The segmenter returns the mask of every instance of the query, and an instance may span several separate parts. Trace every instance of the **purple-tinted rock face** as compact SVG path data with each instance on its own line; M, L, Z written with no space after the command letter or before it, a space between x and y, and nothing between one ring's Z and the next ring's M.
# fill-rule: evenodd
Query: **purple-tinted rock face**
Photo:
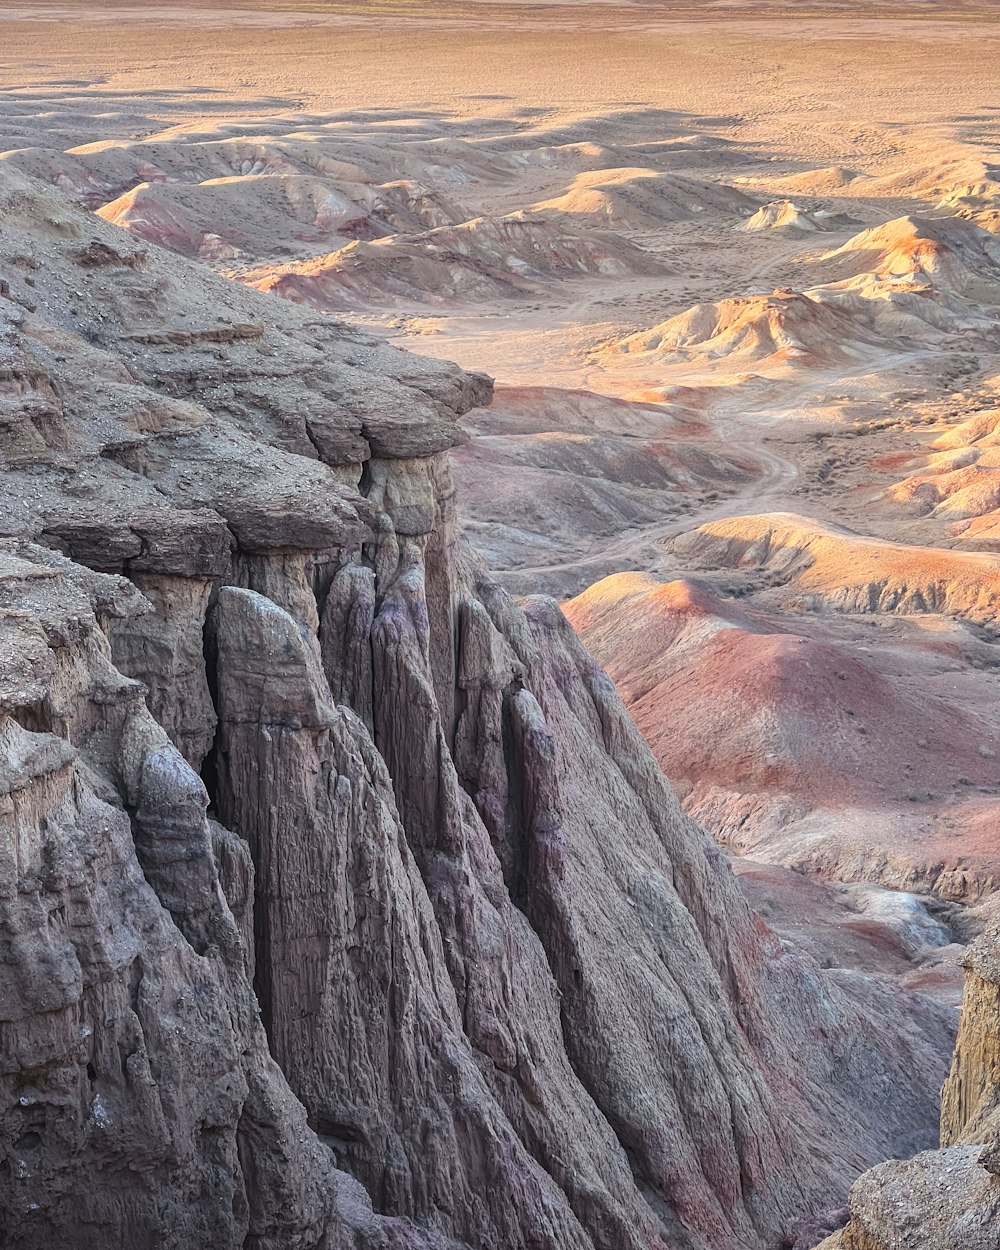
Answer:
M745 903L718 849L683 814L614 690L549 599L512 603L457 539L446 448L458 414L489 397L487 380L401 354L135 243L7 169L0 180L0 455L0 1064L0 1243L16 1250L215 1247L260 1250L751 1250L836 1202L865 1166L931 1144L952 1026L946 1010L855 973L825 972L785 948Z

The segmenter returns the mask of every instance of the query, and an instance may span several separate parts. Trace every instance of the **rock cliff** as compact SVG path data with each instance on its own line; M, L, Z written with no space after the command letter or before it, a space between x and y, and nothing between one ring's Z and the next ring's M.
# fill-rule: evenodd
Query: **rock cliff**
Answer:
M1000 958L1000 927L993 925L971 947L966 961L967 979L960 1026L950 1072L942 1094L940 1149L922 1152L911 1160L888 1162L864 1175L850 1193L850 1219L839 1243L843 1250L996 1250L1000 1245Z
M457 539L448 457L460 413L489 399L487 379L402 354L145 246L8 168L0 180L0 716L3 838L0 844L0 1230L11 1248L193 1247L574 1250L730 1250L766 1246L841 1199L852 1177L876 1161L930 1145L952 1022L946 1009L853 972L824 972L780 942L748 908L718 849L682 812L614 690L550 599L512 603Z

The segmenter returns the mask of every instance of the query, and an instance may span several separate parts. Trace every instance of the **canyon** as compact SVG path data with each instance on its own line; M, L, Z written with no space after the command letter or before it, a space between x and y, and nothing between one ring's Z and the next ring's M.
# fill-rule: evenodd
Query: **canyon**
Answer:
M987 5L688 6L171 4L67 3L9 6L0 17L0 715L3 821L0 950L0 1246L470 1250L1000 1250L999 619L1000 163L995 109L1000 31Z

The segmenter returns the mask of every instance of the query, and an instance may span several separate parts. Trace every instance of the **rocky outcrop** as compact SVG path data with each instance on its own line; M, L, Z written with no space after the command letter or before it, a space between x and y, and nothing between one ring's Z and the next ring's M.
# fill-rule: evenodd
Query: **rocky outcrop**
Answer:
M945 1146L965 1140L973 1140L987 1132L991 1119L1000 1107L1000 930L994 928L973 945L966 960L967 975L961 1022L950 1074L942 1092L941 1141ZM1000 1159L988 1170L1000 1172Z
M0 1171L0 1226L5 1246L71 1245L100 1250L114 1246L388 1246L388 1240L357 1181L337 1172L271 1057L247 975L245 948L220 886L203 784L146 709L143 687L114 669L105 629L147 606L126 580L88 573L47 549L30 546L0 554L0 620L4 676L0 700L3 926L0 941Z
M77 214L18 174L4 171L0 405L11 448L0 482L6 563L2 572L4 828L0 1096L0 1222L12 1246L177 1246L731 1250L761 1246L842 1195L853 1175L876 1160L929 1145L951 1020L947 1010L856 973L825 973L783 945L748 908L718 849L684 816L613 688L549 599L516 606L456 542L447 449L458 413L487 398L486 380L410 358L153 251L138 255L113 227Z
M967 980L960 1027L949 1075L942 1094L941 1149L922 1153L908 1161L886 1163L864 1175L851 1192L850 1219L841 1241L844 1250L995 1250L1000 1246L1000 961L1000 928L994 925L972 945L967 960Z

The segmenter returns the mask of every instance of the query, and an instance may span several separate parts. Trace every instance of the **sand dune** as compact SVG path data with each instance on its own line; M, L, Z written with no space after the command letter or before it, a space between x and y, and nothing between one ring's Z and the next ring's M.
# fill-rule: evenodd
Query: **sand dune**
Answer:
M764 205L753 214L742 228L748 231L767 230L771 229L792 233L808 234L816 232L828 232L851 224L851 219L845 214L838 214L822 209L812 210L798 206L789 200L777 200Z
M191 184L141 184L96 210L98 215L144 239L185 255L220 261L310 254L352 238L375 238L402 231L412 232L462 221L463 211L415 182L401 181L386 184L336 183L305 175L249 174Z
M915 168L875 180L870 190L880 193L911 195L931 202L937 207L953 210L963 208L983 209L997 206L1000 201L1000 166L994 158L973 154L935 162L926 168Z
M541 217L520 213L504 217L482 218L412 236L397 236L369 243L357 241L329 255L304 262L250 269L243 277L253 287L322 309L391 304L394 300L435 304L446 300L477 301L505 298L540 290L539 283L546 277L565 279L584 276L619 277L626 274L654 274L663 270L659 261L622 239L577 233Z
M910 476L888 490L887 496L895 501L906 504L919 515L930 512L939 517L957 520L983 516L1000 508L1000 451L987 450L975 454L971 461L949 468L939 462L929 464L923 472ZM946 464L955 464L955 458L950 456Z
M990 304L1000 302L1000 242L973 223L957 217L932 219L908 216L863 231L840 247L824 254L824 269L832 275L871 275L887 284L910 286L925 283L943 292Z
M908 515L931 518L951 522L951 533L961 545L986 550L995 549L997 515L1000 510L1000 412L989 408L954 425L930 443L923 454L912 457L907 464L911 472L885 489L884 498L902 507Z
M872 357L886 347L874 327L831 302L818 299L813 294L788 291L768 295L736 298L695 307L647 331L624 337L613 349L625 353L683 354L689 360L729 359L744 365L794 362L800 365L823 367L847 358Z
M842 166L826 166L792 173L751 180L774 190L816 195L841 193L861 176L858 172Z
M667 223L690 220L704 213L745 216L755 208L755 200L734 188L681 175L640 168L601 170L578 175L563 194L532 206L534 210L546 215L563 214L572 219L599 222L630 230L661 226Z
M675 549L687 559L724 567L754 567L766 570L786 584L793 583L806 606L850 612L945 612L977 621L997 621L1000 610L1000 560L989 556L877 540L830 527L791 513L735 517L706 524L674 540Z
M994 319L991 309L1000 302L1000 247L994 237L971 222L960 218L934 219L903 217L859 232L841 245L804 261L799 267L818 282L801 290L786 288L765 294L736 297L695 306L647 330L634 333L601 348L606 359L616 353L649 354L699 364L722 361L762 367L857 368L877 355L894 351L920 350L941 337L991 329ZM851 219L835 214L803 216L788 200L765 206L742 227L751 232L775 231L799 234L820 229L841 230Z

